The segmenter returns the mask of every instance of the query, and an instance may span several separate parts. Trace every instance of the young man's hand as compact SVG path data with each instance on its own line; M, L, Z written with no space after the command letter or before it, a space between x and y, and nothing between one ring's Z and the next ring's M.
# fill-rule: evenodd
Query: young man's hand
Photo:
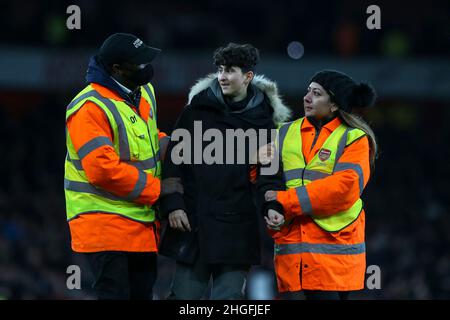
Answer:
M272 201L277 199L277 191L270 190L265 192L265 201Z
M257 162L263 165L267 165L271 163L275 156L275 146L273 142L268 144L267 144L259 148L257 154Z
M179 209L170 213L168 217L169 223L172 228L185 232L186 231L191 231L191 229L187 215L185 211L181 209Z

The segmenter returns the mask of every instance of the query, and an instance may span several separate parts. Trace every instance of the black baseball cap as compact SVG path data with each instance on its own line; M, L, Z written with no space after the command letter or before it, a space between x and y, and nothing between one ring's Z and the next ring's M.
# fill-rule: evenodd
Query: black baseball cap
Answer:
M148 46L140 39L134 35L126 33L115 33L107 38L102 45L99 51L99 56L104 62L108 64L129 62L137 65L149 63L161 52L161 49Z

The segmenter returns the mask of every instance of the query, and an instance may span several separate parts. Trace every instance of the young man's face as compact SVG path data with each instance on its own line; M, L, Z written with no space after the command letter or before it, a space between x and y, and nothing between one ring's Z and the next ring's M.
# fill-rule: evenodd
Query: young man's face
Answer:
M237 66L230 66L220 65L218 68L218 80L222 90L223 95L227 96L231 98L243 96L245 97L247 88L249 84L253 77L253 73L254 72L250 71L243 73L241 68Z

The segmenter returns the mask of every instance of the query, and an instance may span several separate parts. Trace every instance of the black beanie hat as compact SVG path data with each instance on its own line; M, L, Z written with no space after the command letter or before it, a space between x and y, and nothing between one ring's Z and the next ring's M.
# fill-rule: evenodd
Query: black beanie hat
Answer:
M352 78L345 74L334 70L325 70L317 73L311 78L310 83L315 82L321 85L328 93L331 101L337 104L340 109L346 112L351 112L352 108L363 108L373 106L376 99L376 93L373 87L367 83L356 83Z

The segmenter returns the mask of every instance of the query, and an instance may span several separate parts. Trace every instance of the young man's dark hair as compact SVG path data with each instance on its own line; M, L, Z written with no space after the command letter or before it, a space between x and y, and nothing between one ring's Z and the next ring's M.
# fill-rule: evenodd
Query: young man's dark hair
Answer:
M231 66L237 66L241 68L244 73L250 71L254 71L255 66L258 64L260 58L258 49L249 44L244 44L242 45L234 43L230 43L225 47L221 47L217 49L214 53L213 57L214 63L217 66L223 65L228 67Z

